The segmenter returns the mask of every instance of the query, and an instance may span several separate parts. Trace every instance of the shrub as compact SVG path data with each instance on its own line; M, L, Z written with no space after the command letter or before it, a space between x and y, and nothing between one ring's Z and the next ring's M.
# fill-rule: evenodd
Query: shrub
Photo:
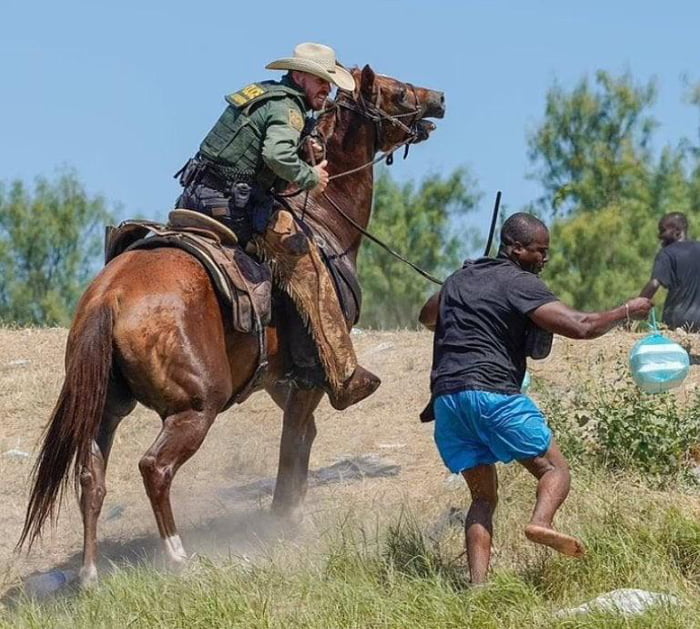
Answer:
M592 458L613 470L627 470L640 473L656 485L663 485L679 477L690 479L691 450L700 441L700 396L697 392L686 401L672 393L647 394L640 391L629 378L627 366L619 360L614 368L614 379L599 378L585 383L568 398L549 393L542 402L564 452L573 459Z
M624 388L603 388L595 401L591 413L594 423L599 455L608 467L615 469L633 468L663 484L664 480L681 474L687 476L690 468L690 450L697 443L700 436L698 414L700 399L696 394L692 403L685 409L672 393L649 395L629 386Z

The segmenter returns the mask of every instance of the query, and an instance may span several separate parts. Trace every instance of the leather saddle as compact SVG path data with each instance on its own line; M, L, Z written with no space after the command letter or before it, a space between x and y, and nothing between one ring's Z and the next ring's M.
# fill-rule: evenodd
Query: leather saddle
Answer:
M124 252L136 249L151 249L159 247L173 247L185 250L196 258L205 267L222 302L231 312L233 329L247 334L262 329L270 322L271 275L268 267L255 261L238 247L236 235L223 224L203 214L189 210L177 209L170 212L168 225L146 221L128 220L116 227L108 226L106 231L105 248L105 263Z

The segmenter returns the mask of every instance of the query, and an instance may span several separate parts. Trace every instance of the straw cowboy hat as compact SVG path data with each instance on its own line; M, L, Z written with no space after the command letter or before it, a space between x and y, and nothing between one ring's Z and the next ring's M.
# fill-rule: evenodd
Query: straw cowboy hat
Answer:
M352 75L336 61L335 51L330 47L322 44L306 42L296 46L294 50L294 56L276 60L266 65L266 69L291 70L306 72L326 80L342 89L352 91L355 87L355 82Z

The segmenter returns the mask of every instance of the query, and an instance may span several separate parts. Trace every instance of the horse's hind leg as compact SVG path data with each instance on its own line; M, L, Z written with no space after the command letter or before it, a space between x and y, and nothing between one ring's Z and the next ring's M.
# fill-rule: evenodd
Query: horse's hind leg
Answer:
M162 429L155 441L139 462L139 466L147 494L150 500L165 552L170 563L175 568L183 565L187 557L176 528L170 500L170 490L173 478L179 467L189 459L199 448L216 416L216 412L188 410L167 417L164 421Z
M86 462L82 465L80 477L81 491L81 498L80 502L83 521L84 538L83 547L83 562L80 572L80 581L81 587L86 588L97 583L97 571L96 567L97 553L97 523L106 493L105 474L115 431L121 420L133 410L135 403L132 398L126 397L117 402L112 396L108 401L100 426L97 439L92 441L91 452Z

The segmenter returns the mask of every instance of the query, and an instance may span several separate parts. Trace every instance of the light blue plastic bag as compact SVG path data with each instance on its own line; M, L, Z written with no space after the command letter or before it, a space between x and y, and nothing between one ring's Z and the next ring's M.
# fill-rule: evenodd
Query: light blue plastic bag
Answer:
M635 343L630 352L629 359L631 373L634 381L642 390L648 393L656 393L666 391L680 385L688 375L690 362L688 353L681 345L664 336L656 330L656 323L653 310L651 317L652 321L651 326L655 331Z
M530 387L531 383L531 377L528 371L526 369L524 376L521 386L521 392L522 394L526 394Z

